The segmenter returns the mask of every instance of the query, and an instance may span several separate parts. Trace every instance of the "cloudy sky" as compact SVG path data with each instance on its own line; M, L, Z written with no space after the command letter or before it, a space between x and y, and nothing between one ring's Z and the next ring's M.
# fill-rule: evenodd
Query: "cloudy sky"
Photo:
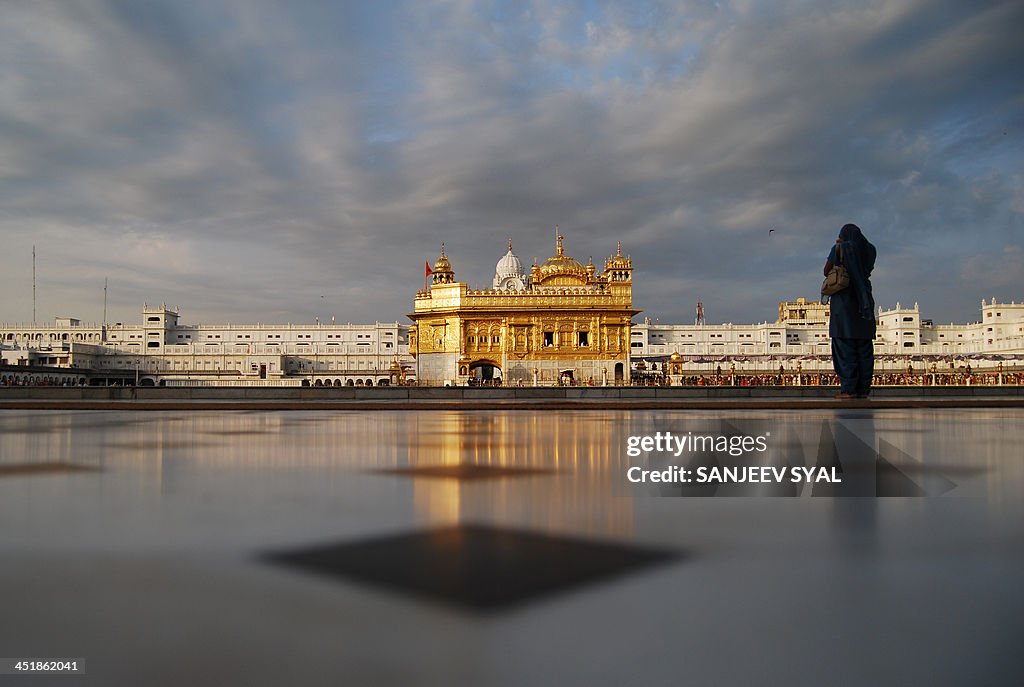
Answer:
M459 279L486 286L510 236L524 264L552 255L554 226L559 224L569 254L598 262L621 242L634 259L634 305L662 321L692 321L694 301L703 299L709 322L774 320L778 300L817 294L824 256L842 223L857 222L880 251L873 283L880 306L917 302L936 321L976 320L981 298L1024 299L1024 49L1024 2L942 0L647 2L552 1L355 2L245 0L43 1L0 4L0 321L32 320L31 251L37 246L38 320L64 314L100 321L105 277L109 277L109 320L138 322L143 301L180 305L185 322L276 322L405 320L414 293L444 240Z

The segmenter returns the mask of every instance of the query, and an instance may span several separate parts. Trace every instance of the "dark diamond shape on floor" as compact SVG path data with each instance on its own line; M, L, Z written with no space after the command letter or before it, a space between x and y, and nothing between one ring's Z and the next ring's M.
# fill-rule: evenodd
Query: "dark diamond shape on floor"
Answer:
M925 491L898 468L879 455L876 465L876 497L922 497L927 495Z
M0 478L4 477L77 472L95 472L100 469L92 466L63 462L43 462L39 463L0 464Z
M877 478L879 482L877 496L940 496L956 488L957 484L943 475L950 467L924 465L888 442L879 439L879 450ZM917 480L912 480L909 474L914 474Z
M589 584L607 580L681 557L677 552L645 548L632 545L564 537L485 526L461 525L445 528L267 555L268 560L338 579L363 583L450 604L463 609L479 612L502 611L543 597L571 591Z
M378 473L414 477L439 478L471 481L503 478L508 477L523 477L554 474L558 471L546 468L494 466L473 464L452 464L445 465L406 466L374 470Z

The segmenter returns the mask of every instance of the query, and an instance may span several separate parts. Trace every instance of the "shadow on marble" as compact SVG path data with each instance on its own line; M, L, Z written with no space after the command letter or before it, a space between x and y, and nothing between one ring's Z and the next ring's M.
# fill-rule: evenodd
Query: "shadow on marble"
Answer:
M268 554L264 560L345 582L354 582L432 600L466 611L485 613L509 610L530 602L607 581L657 565L684 559L684 553L629 544L559 536L489 526L460 524L455 526L352 542L329 543L303 549Z

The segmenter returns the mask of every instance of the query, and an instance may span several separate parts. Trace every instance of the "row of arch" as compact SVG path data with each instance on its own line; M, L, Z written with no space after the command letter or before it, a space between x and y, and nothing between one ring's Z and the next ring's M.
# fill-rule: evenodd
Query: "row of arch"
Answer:
M330 387L353 386L388 386L390 383L387 378L380 379L375 382L371 377L364 379L349 379L344 381L340 379L317 379L312 385L316 387Z
M72 335L68 333L57 334L51 333L45 336L51 341L101 341L100 333L83 333L79 332ZM4 338L8 341L22 340L33 341L42 341L44 337L43 333L27 333L17 334L9 331Z

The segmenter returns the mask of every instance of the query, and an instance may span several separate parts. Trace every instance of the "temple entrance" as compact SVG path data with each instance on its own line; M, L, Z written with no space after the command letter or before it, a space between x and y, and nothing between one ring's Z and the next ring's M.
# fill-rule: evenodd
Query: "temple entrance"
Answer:
M476 385L500 385L502 382L502 372L500 366L491 361L483 360L470 363L470 383Z
M624 377L624 368L623 363L616 363L614 369L614 380L616 384L622 384Z

